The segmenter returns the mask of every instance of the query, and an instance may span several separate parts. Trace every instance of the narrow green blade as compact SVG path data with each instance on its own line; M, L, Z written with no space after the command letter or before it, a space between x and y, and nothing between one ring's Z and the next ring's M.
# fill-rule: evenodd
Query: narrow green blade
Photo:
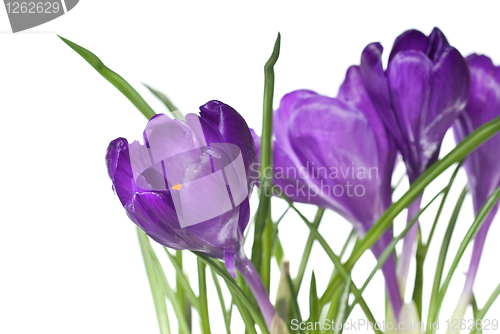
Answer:
M133 87L119 75L104 65L104 63L94 54L90 51L67 39L60 36L57 36L63 41L83 58L101 75L112 84L136 106L148 120L156 114L151 108Z

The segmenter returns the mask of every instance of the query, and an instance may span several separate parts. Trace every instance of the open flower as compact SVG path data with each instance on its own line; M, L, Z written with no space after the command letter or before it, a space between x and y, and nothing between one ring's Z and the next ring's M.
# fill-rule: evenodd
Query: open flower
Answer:
M374 223L391 204L391 178L395 160L395 148L364 89L358 67L353 66L348 71L337 98L326 97L310 91L300 90L289 93L282 98L278 109L274 111L273 129L275 138L273 150L274 154L273 165L274 169L273 182L276 191L282 192L293 201L313 204L334 210L351 222L360 235L364 235ZM394 258L390 257L383 267L391 302L397 315L401 307L401 297L399 293L395 270ZM378 257L392 239L390 230L373 247L374 254ZM260 138L253 133L257 149L260 145Z
M471 76L471 87L468 101L464 111L454 124L454 132L457 143L461 141L479 127L492 120L500 115L500 66L494 66L491 60L485 56L472 54L466 58ZM470 154L463 163L468 179L468 186L472 195L474 211L477 214L488 198L500 184L500 157L496 153L500 144L500 134L497 134ZM475 237L469 270L467 275L464 289L453 318L462 319L466 308L472 298L472 290L488 231L498 208L498 204L492 210Z
M144 133L144 145L136 141L130 144L123 137L110 142L106 157L108 172L116 192L130 219L150 237L164 246L178 250L189 250L202 252L214 258L224 259L229 272L235 277L237 268L245 278L256 298L269 327L275 313L260 279L252 264L246 257L242 248L243 233L249 221L249 197L252 191L255 175L250 166L257 161L255 148L250 131L245 121L233 108L218 101L211 101L200 108L200 116L193 114L186 115L186 121L172 119L165 115L155 115L148 123Z
M374 106L394 140L405 162L410 183L414 182L425 170L437 160L444 135L465 107L469 90L470 78L466 62L458 51L450 46L446 38L436 27L428 37L416 30L408 30L397 38L392 49L386 71L384 71L381 60L383 48L379 43L369 44L362 53L360 69L364 84ZM418 226L415 224L405 237L403 252L399 265L399 273L403 288L408 274L411 255ZM421 196L409 207L408 222L419 211Z

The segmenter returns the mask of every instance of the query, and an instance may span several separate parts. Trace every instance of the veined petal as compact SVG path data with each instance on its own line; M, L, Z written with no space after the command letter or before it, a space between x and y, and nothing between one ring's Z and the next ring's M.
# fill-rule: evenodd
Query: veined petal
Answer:
M434 65L433 69L432 92L430 98L428 112L423 123L421 142L423 158L423 164L426 168L436 161L439 153L440 145L446 132L453 124L456 119L462 112L466 104L470 85L470 77L466 62L457 50L453 48L447 48L443 53L439 61Z
M404 139L400 146L406 146L406 150L401 150L407 166L409 176L418 176L422 172L420 159L421 155L420 140L422 119L425 119L431 91L432 75L432 69L433 65L426 55L421 52L415 51L404 51L397 54L389 65L387 72L387 76L389 83L393 110Z
M412 50L417 51L424 53L428 50L429 45L429 41L428 37L421 32L417 30L407 30L399 36L397 38L395 41L389 57L389 62L391 62L395 55L400 52Z
M303 166L307 167L310 180L319 188L321 196L330 203L329 207L344 215L348 219L357 226L360 233L364 233L370 227L365 226L361 228L359 224L363 222L373 222L381 204L379 189L380 175L369 175L379 170L379 160L375 137L366 117L359 111L342 101L322 96L305 99L298 103L290 121L289 135L292 146Z
M251 133L246 122L240 114L236 112L233 108L219 101L213 100L200 107L200 119L204 135L208 144L213 143L226 143L233 144L239 147L241 151L248 183L248 193L251 194L253 183L257 176L255 170L250 167L257 162L255 146Z
M429 43L428 48L426 52L427 56L434 62L438 62L444 52L449 48L449 44L445 36L440 29L435 27L429 36Z
M112 181L114 189L122 204L124 206L132 200L134 185L131 166L127 140L123 138L117 138L110 143L107 150L106 158L106 162L109 176Z
M403 136L399 127L397 119L392 109L390 92L389 89L389 84L384 72L381 59L383 48L379 43L371 43L363 51L359 68L366 91L385 126L393 138L400 151L405 155L409 154L405 145L401 145L404 141Z

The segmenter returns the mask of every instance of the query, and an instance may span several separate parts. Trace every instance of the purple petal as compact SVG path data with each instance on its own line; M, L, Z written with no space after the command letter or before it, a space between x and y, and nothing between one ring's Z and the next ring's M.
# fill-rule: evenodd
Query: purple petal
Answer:
M389 65L387 72L387 77L389 82L392 101L393 111L404 138L399 146L406 146L402 153L407 165L408 173L412 178L419 175L423 172L421 160L421 119L426 117L427 106L431 92L432 72L432 63L425 54L415 51L404 51L397 54Z
M312 182L320 189L324 190L321 197L329 203L329 207L342 214L353 223L360 233L366 232L376 219L382 205L379 183L381 176L373 174L371 179L368 178L370 171L377 174L380 167L375 137L370 125L363 113L342 101L322 96L317 96L302 100L297 104L290 122L289 135L292 146L302 165L308 167ZM360 179L359 170L366 171Z
M429 42L428 37L421 32L417 30L409 30L398 36L395 41L389 57L389 62L391 62L395 55L400 52L412 50L417 51L424 53L428 50Z
M132 200L134 186L127 140L123 138L117 138L110 143L107 150L106 161L109 177L111 178L115 191L123 206Z
M389 92L389 85L382 66L382 61L381 59L383 48L379 43L372 43L365 48L362 54L360 66L360 72L367 92L372 102L380 117L396 143L403 154L408 154L406 147L399 144L403 142L403 136L399 127L398 122L392 110L390 93Z
M450 127L463 110L466 104L470 85L470 75L465 61L458 51L453 48L448 48L442 55L439 61L433 66L433 73L432 90L426 119L423 123L422 135L422 150L427 161L423 161L426 167L433 163L438 157L441 142L445 134Z
M381 161L379 161L382 177L381 183L382 189L381 189L385 202L384 207L388 207L392 202L391 198L392 190L390 186L392 177L393 169L395 162L396 152L392 138L388 136L388 134L380 117L373 105L364 86L362 77L358 66L351 66L347 71L345 80L339 91L338 98L354 106L365 115L375 135L378 151ZM382 161L383 157L386 157L386 161Z
M498 93L500 90L500 72L499 67L494 66L489 57L472 55L467 58L471 76L471 82L469 98L464 111L457 120L454 127L454 131L457 142L462 140L480 126L492 120L500 115L500 98ZM500 133L494 136L469 155L464 164L468 179L470 189L472 193L474 202L474 208L477 213L488 197L500 183L500 172L498 166L500 166L500 159L498 155L490 153L497 151L500 144Z
M132 202L125 207L129 216L145 233L156 241L163 245L177 250L190 249L188 243L177 235L176 230L180 230L180 228L171 198L167 192L147 192L135 195Z
M168 158L191 150L204 145L199 142L195 133L186 122L179 120L175 120L163 114L160 114L150 119L144 131L144 138L146 146L149 148L152 158L155 163Z
M245 170L248 181L248 191L250 195L256 175L255 171L251 167L257 160L255 146L253 139L247 124L241 115L229 106L219 101L213 100L200 107L200 120L207 144L214 143L228 143L236 145L240 148L245 166Z
M278 109L274 110L273 121L273 133L276 138L282 145L285 151L289 150L288 130L288 126L290 119L291 114L294 109L296 103L301 100L310 97L319 95L313 91L305 90L297 90L283 96L281 100Z
M440 29L436 28L435 27L429 36L428 41L429 39L429 44L428 48L426 52L427 56L435 63L441 58L443 53L449 48L449 44L445 36Z
M235 262L235 252L229 249L224 249L224 259L226 268L231 275L236 279L237 278Z

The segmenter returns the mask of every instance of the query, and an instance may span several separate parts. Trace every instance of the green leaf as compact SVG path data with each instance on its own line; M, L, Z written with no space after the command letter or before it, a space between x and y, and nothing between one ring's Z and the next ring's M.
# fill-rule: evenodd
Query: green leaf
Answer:
M479 319L479 310L478 308L476 299L474 293L472 296L472 300L471 304L473 309L474 323L475 325ZM475 328L469 333L474 334L481 334L483 333L482 329L478 328Z
M152 294L160 330L160 334L169 334L171 333L164 291L152 260L148 246L148 238L138 227L137 230L138 236L142 254Z
M433 315L432 319L437 319L440 309L445 297L450 283L453 275L467 247L471 241L473 239L491 211L498 201L500 197L500 187L498 187L488 199L484 205L482 206L475 219L472 225L463 239L453 261L447 276L439 291L436 307L433 307Z
M261 142L260 151L260 181L259 179L260 189L259 204L255 218L254 241L252 251L251 259L258 272L262 275L262 256L264 252L263 240L263 236L270 212L271 191L272 183L272 160L273 156L272 153L273 111L274 83L274 66L278 59L280 51L280 41L281 37L279 32L272 53L264 67L265 81L264 88L263 111L263 121ZM270 175L265 174L270 171Z
M286 278L288 282L288 285L291 298L291 306L292 318L297 320L300 323L302 323L302 318L299 305L298 304L297 295L296 295L293 287L293 283L291 277L289 273L284 273L286 274ZM291 332L297 333L301 333L302 334L304 332L302 331L299 326L299 329Z
M348 311L349 296L351 291L351 284L352 280L350 275L345 281L343 289L339 299L337 310L338 310L335 318L335 324L344 324L349 316ZM334 327L334 334L341 334L343 331L343 326L341 327Z
M190 334L189 326L185 317L184 316L184 311L181 307L176 295L172 289L161 265L156 254L151 246L149 239L145 234L145 244L148 250L154 266L158 274L160 282L162 283L165 293L167 297L170 301L174 310L180 330L184 334Z
M447 189L445 191L441 201L437 212L430 232L426 243L424 247L425 249L424 257L423 261L425 261L426 256L428 252L428 250L433 239L434 234L445 203L451 188L461 167L463 163L463 159L457 166L454 171L449 181Z
M380 256L374 269L373 269L361 288L358 291L354 292L355 299L351 305L347 315L351 313L357 303L361 298L362 294L365 290L378 270L381 269L384 264L390 256L394 251L397 244L408 232L417 221L421 214L443 193L446 188L446 186L442 191L437 194L433 199L416 214L406 226L404 230L395 238L391 242L385 249Z
M218 277L214 270L210 267L212 275L212 276L217 292L219 298L222 311L226 330L226 334L231 334L230 326L231 318L230 314L226 308L225 303L220 284Z
M418 315L419 322L422 318L422 313L424 276L425 247L422 241L422 233L420 225L418 225L417 245L416 258L416 271L414 288L412 298L414 302Z
M155 113L151 108L133 87L119 75L104 65L104 64L95 54L71 41L58 35L59 38L75 51L83 58L100 74L113 85L135 105L138 110L142 112L145 117L149 119L155 115Z
M452 214L444 237L442 242L435 273L431 295L429 307L429 317L434 313L434 309L436 305L438 298L439 293L439 289L441 282L449 246L458 217L460 211L467 193L467 189L465 186L458 199ZM435 318L428 318L431 319L437 319Z
M229 285L228 284L228 288L233 297L233 299L236 305L245 324L246 330L246 334L257 334L257 332L255 328L255 323L252 318L249 311L248 310L244 301L245 300L240 298L242 297L239 297L239 293L235 290L235 288Z
M487 301L484 307L478 313L477 318L479 319L483 319L488 311L495 301L500 294L500 284L499 284L494 291Z
M206 265L199 257L197 260L198 266L199 290L200 312L199 311L201 326L201 330L202 334L211 334L210 327L210 323L208 311L207 289L206 282Z
M178 119L185 120L184 116L182 114L178 109L170 100L166 95L159 91L143 83L143 85L149 89L153 95L154 95L163 102L170 112L173 114L174 118Z
M314 241L314 236L310 233L306 242L306 245L302 257L296 278L294 280L294 288L297 294L299 294L300 288L303 278L309 259ZM318 208L313 224L316 229L318 229L324 214L325 209L321 208Z
M263 334L269 334L265 321L260 311L254 307L249 298L248 298L232 276L228 273L226 269L221 266L218 262L202 253L198 252L192 252L196 255L208 265L220 276L224 279L234 298L239 298L239 302L247 309L257 324L260 328Z
M300 217L320 244L327 254L334 265L336 269L345 280L349 275L344 266L341 262L338 256L336 255L323 237L313 225L307 219L293 204L291 200L285 195L283 193L279 194L292 208ZM377 322L374 317L363 298L361 297L359 304L370 322L375 323ZM352 291L357 292L358 290L354 283L355 282L351 282L352 286ZM374 327L373 329L375 333L382 334L380 330ZM320 309L323 310L324 304L320 303Z
M176 271L178 280L177 281L180 287L181 285L184 292L192 306L199 311L200 306L199 301L192 289L188 279L184 273L182 267L179 262L179 259L175 257L170 253L166 247L163 247Z
M320 328L316 329L316 323L319 322L320 318L320 312L318 300L316 280L314 272L313 271L312 275L310 288L309 301L310 314L309 319L314 325L314 329L309 333L312 334L319 334L320 332Z

